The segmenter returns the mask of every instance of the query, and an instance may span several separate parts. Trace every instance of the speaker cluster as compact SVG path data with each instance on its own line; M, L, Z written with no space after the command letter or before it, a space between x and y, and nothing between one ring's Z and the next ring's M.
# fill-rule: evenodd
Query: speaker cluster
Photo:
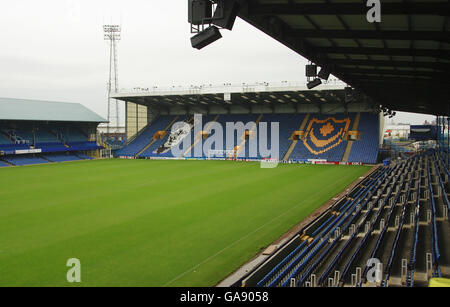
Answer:
M330 72L327 68L323 67L321 69L317 74L317 65L310 63L311 64L307 64L305 69L306 75L308 81L307 86L308 90L316 87L322 84L322 80L328 80L330 76Z
M240 8L239 3L233 0L188 0L188 20L191 25L191 29L193 28L197 29L197 34L191 38L191 43L192 47L200 50L221 38L220 29L232 30Z

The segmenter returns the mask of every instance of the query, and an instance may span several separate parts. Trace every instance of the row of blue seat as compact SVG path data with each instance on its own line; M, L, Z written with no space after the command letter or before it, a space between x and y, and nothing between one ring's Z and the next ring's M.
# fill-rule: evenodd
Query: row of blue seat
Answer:
M2 151L6 154L15 154L16 151L34 149L40 149L44 153L63 152L87 151L94 150L103 149L103 147L98 145L94 140L93 142L87 141L80 142L75 142L69 143L65 145L61 143L39 143L34 146L19 144L0 145L0 151Z
M308 131L309 124L305 128L305 135L303 140L299 141L291 155L291 159L324 159L330 161L342 161L348 142L345 138L339 138L340 144L335 141L328 146L320 147L313 143L313 138L320 138L319 141L327 141L338 131L340 126L336 125L333 119L340 120L348 119L350 120L348 129L350 130L355 119L356 114L352 113L347 115L343 114L327 115L311 114L308 124L309 123L314 123L314 121L323 121L331 125L331 132L321 133L319 129L314 130L313 128L318 128L321 126L312 124ZM331 149L327 149L333 145L336 145ZM315 153L310 150L313 150L320 153Z
M363 217L363 221L366 221L369 223L369 228L365 234L362 240L357 244L355 249L347 261L341 273L340 280L337 282L344 283L346 280L348 275L351 270L355 265L354 263L357 257L366 245L376 225L379 223L384 209L388 203L393 191L392 186L398 182L398 172L401 170L400 165L397 165L387 178L384 186L380 191L379 189L378 195L374 201L373 201L372 205ZM378 206L378 210L374 211L376 212L375 217L371 218L371 221L367 221L367 217L373 213L376 206ZM362 228L363 223L359 224ZM385 192L387 195L383 196Z
M421 175L418 179L416 193L417 197L415 205L414 226L413 237L413 241L411 246L409 262L408 263L409 274L407 276L406 284L410 287L414 287L414 277L415 267L417 259L417 251L419 239L419 232L420 206L421 184Z
M363 209L367 209L367 213L364 215L363 220L367 220L366 219L373 208L373 206L367 208L369 201L369 196L364 201L355 203L360 207L357 211L353 212L356 213L351 215L353 216L346 226L342 228L341 235L346 231L348 231L349 227L362 211ZM309 269L306 273L301 276L297 283L299 285L304 282L311 272ZM320 261L328 255L328 249L320 255L318 260L314 263L315 267L318 263ZM380 186L382 182L378 181L376 187L372 186L371 189L378 189ZM355 256L351 257L352 261L348 263L348 268L355 258ZM333 241L333 245L337 243L340 238L339 236L337 239ZM347 271L348 270L344 269L342 280L345 276ZM381 192L376 201L380 199L383 192ZM364 195L363 199L370 194L368 193ZM382 205L386 204L386 198ZM365 240L364 239L360 246L362 246ZM333 234L335 230L332 230L331 235ZM390 177L385 177L385 180L389 178ZM378 220L378 215L377 217L375 220ZM384 189L388 186L386 185ZM331 248L333 246L330 246L330 250ZM389 179L392 180L392 177ZM360 248L358 247L357 251Z
M347 212L353 212L355 211L359 200L363 199L371 191L371 187L378 182L379 178L383 176L384 172L380 172L374 175L367 181L367 187L359 189L353 196L353 200L347 199L338 209L340 213L337 217L332 215L312 233L314 241L309 244L305 241L285 258L283 261L268 273L258 284L260 286L271 286L278 285L283 279L285 286L289 280L286 276L287 272L291 271L296 265L298 270L305 265L308 259L303 259L306 255L313 255L325 244L325 240L322 240L326 234L333 233L337 228L341 226L345 219ZM295 272L290 275L295 275Z
M47 160L51 162L61 162L76 161L83 160L83 159L75 155L71 154L71 155L58 154L54 154L52 155L44 155L43 157Z
M439 261L440 255L438 237L436 219L436 214L435 197L431 183L431 169L427 167L427 178L428 184L426 188L430 194L430 199L432 219L430 224L432 237L431 239L432 243L432 254L434 267L434 271L433 275L436 277L441 277L441 271L439 265ZM415 267L417 259L417 247L419 239L419 232L420 202L417 198L416 206L413 242L410 253L410 257L408 265L409 273L407 276L407 286L412 287L414 286L414 279ZM437 161L442 161L440 156L436 153L432 153L431 156L423 155L422 157L432 160L432 167L434 168L442 194L442 198L446 206L450 211L450 205L446 190L441 175L441 170ZM420 195L421 191L421 182L420 180L417 189L417 194ZM443 166L442 172L447 173L448 169L444 163Z
M427 167L428 188L430 200L431 208L431 223L430 223L432 238L431 237L432 245L432 254L434 265L434 277L442 277L441 270L439 265L440 253L439 247L438 236L436 217L436 210L435 197L432 185L431 174L431 166ZM427 164L431 164L430 160L428 158ZM438 175L436 168L435 170L436 175ZM444 192L445 194L445 189Z
M437 154L437 158L441 163L443 166L443 170L450 178L450 166L448 163L448 157L449 153L445 151L435 153Z
M408 201L410 197L411 193L411 186L412 185L408 184L408 189L406 194L405 199L402 205L402 211L400 216L399 223L394 240L393 244L392 244L390 253L389 258L384 270L384 278L382 281L381 286L387 287L391 272L391 268L397 251L397 249L403 229L403 226L405 222L406 213ZM400 194L397 192L397 201ZM393 210L391 208L391 215ZM396 201L393 203L396 204Z
M88 142L88 136L79 129L74 127L70 128L55 124L50 127L46 126L38 127L28 127L25 125L19 128L0 127L0 145L10 145L24 143L30 145L34 145L40 143L44 143L61 144L75 142Z
M289 158L294 160L311 159L325 159L329 161L341 161L348 143L343 134L338 139L333 141L333 133L343 130L342 123L340 127L334 120L349 121L349 130L357 114L316 115L311 113L308 126L316 128L315 133L310 127L306 134L305 139L298 141ZM116 156L138 156L143 158L150 157L173 157L171 151L159 155L156 151L167 141L170 134L170 126L167 135L161 139L153 140L155 133L167 128L170 122L176 119L180 121L188 118L185 116L161 116L147 127L133 140L126 146L117 152ZM349 162L377 163L379 130L378 118L375 114L362 113L360 122L361 140L353 142L353 146L349 158ZM306 114L263 114L261 121L268 123L267 138L267 146L271 149L271 123L279 122L279 149L278 158L282 160L292 143L291 134L298 129L304 120ZM259 116L254 114L227 114L218 116L217 121L225 129L227 122L240 122L247 123L256 121ZM235 135L232 144L227 144L227 139L224 130L223 143L219 144L213 143L212 150L233 150L236 146L241 144L242 135ZM244 148L237 157L262 159L266 155L258 149L250 154L251 141L247 141ZM210 115L203 118L204 125L217 116ZM189 157L203 158L208 157L208 153L203 153L199 157L190 152ZM329 130L320 132L321 125L330 125ZM195 137L192 132L188 137L193 144ZM255 129L257 135L262 134L257 125ZM322 145L330 143L330 145Z
M0 130L0 145L6 144L10 144L12 143Z
M345 281L350 270L354 265L354 261L355 261L360 252L364 247L369 239L374 228L379 221L382 213L392 193L392 189L390 187L397 182L396 174L399 170L399 164L393 169L389 169L389 174L385 178L383 183L385 184L383 188L378 192L378 196L370 203L372 204L362 218L363 222L367 221L368 217L374 212L374 208L378 205L378 209L374 218L369 222L370 226L368 230L365 234L363 238L358 244L346 263L340 277L340 280L335 282L345 282ZM360 223L356 231L358 233L365 223ZM378 181L378 189L382 183ZM356 235L352 237L352 240L355 239ZM386 196L382 195L387 192ZM370 202L367 199L366 202ZM381 204L378 203L381 201Z
M406 279L406 286L413 286L416 267L416 256L419 245L419 237L420 219L427 210L420 205L425 201L421 184L426 183L426 192L429 196L425 202L430 207L431 217L429 227L429 237L421 237L420 242L431 242L430 250L422 251L432 253L433 277L443 276L440 266L441 254L438 229L438 217L446 212L438 213L436 200L440 198L448 209L448 185L443 182L448 170L434 151L431 151L384 167L361 185L366 188L356 188L347 198L338 202L325 214L318 218L299 235L306 236L298 243L288 243L272 258L249 275L245 284L269 287L274 286L290 286L294 280L296 286L304 286L313 274L317 276L316 285L325 285L333 271L339 271L339 279L332 278L334 286L348 285L350 272L354 272L357 267L361 268L361 279L357 279L356 287L366 284L369 268L365 260L374 258L383 260L383 272L380 286L390 286L394 266L404 254L403 246L411 244ZM413 224L410 232L404 227L411 215ZM274 262L276 258L283 254L283 249L289 252L281 259ZM253 280L263 272L267 272L258 280ZM375 231L381 224L382 218L384 222L379 231ZM437 195L436 188L443 192ZM417 172L422 175L416 177ZM343 240L344 235L348 236Z
M390 209L386 218L385 224L381 232L369 257L369 259L376 258L380 247L386 233L394 211L395 207L395 205L390 208ZM361 285L367 275L369 268L370 267L366 266L362 274L362 280L359 286ZM397 203L400 197L400 193L397 193L393 201L393 205ZM383 202L381 208L384 208L388 201L388 197L386 197ZM405 182L401 182L400 185L400 189L401 187L402 189ZM372 223L372 230L374 226L375 228L376 223ZM397 180L394 184L395 185L399 185L398 181ZM406 198L405 203L406 205L407 200Z
M177 118L176 116L160 116L153 122L150 125L143 129L141 133L131 142L126 146L116 152L116 156L135 156L144 149L147 145L151 143L155 134L160 131L164 130L171 122Z
M40 164L45 164L53 162L63 162L85 160L90 160L94 158L85 155L83 154L73 153L71 154L54 154L32 155L22 155L6 156L2 156L0 162L0 167L7 167L12 165L16 166L20 166Z
M358 130L361 135L361 140L353 142L351 151L347 162L361 162L369 164L376 164L379 150L379 134L380 130L378 117L373 114L367 113L361 113L361 115Z
M3 160L6 161L11 164L17 166L21 166L39 164L43 164L48 163L48 161L41 157L37 156L27 157L29 156L21 156L17 155L19 156L10 156L2 157Z
M268 273L258 284L260 286L274 286L278 285L285 286L289 284L291 278L297 278L296 280L298 285L302 284L322 261L335 246L339 240L339 237L330 244L328 244L327 240L323 240L323 233L328 234L328 238L339 227L342 231L340 235L349 228L356 216L366 207L369 200L368 195L379 188L382 183L386 183L385 180L389 178L390 183L394 176L387 177L393 170L389 169L384 169L384 175L380 172L379 177L372 177L372 182L364 183L367 187L364 192L356 191L352 197L355 197L351 202L353 207L351 211L348 211L348 201L341 205L338 217L333 222L340 219L340 224L330 223L333 217L327 219L323 224L332 224L327 227L321 226L315 230L313 234L314 240L309 244L305 241L302 243ZM343 254L344 250L350 243L351 238L344 247L332 261L330 266L326 268L325 273L319 278L319 282L323 282L328 274ZM371 207L366 214L367 217L373 207ZM292 261L293 255L296 255L296 260ZM290 270L290 274L282 273ZM358 214L353 215L356 209ZM384 190L390 185L386 184ZM378 198L383 194L383 189ZM295 267L295 271L290 269ZM383 205L387 202L384 200ZM359 209L357 209L359 203ZM354 218L348 218L349 216Z

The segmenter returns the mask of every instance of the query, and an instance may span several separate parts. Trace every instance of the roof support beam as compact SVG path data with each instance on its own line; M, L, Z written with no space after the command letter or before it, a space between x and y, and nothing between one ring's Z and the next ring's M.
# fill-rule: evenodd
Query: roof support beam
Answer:
M450 38L446 32L438 31L393 31L359 30L316 30L296 29L286 31L285 35L290 37L313 38L340 39L371 39L414 40L438 41L450 43Z
M341 68L340 71L349 75L359 74L370 75L378 75L409 76L413 77L415 76L420 77L437 78L449 80L449 75L441 72L439 73L427 71L415 71L405 70L383 69L371 69L351 68L353 69L345 68Z
M344 47L316 47L316 50L321 53L342 54L351 54L374 55L411 56L416 56L433 57L445 59L450 59L450 51L445 50L423 49L394 48L374 48Z
M410 69L417 68L425 68L444 71L446 70L450 70L450 63L428 62L399 61L377 60L358 60L352 59L348 60L346 59L336 59L334 60L332 59L329 61L336 65L347 65L362 66L391 67L412 68Z
M347 77L355 84L360 85L364 83L377 83L379 86L381 82L385 86L390 84L391 85L403 84L408 85L411 87L420 86L430 86L434 85L438 86L438 89L441 90L440 87L448 85L448 80L444 79L430 79L416 78L412 77L410 78L403 76L387 76L365 75L352 75ZM383 89L383 87L380 88Z
M365 1L361 1L358 3L300 3L272 4L267 4L259 5L255 2L250 2L248 13L250 15L361 15L365 16L369 8L365 5ZM405 5L402 3L387 3L383 2L382 7L382 15L429 15L450 16L450 3L422 1L424 2L416 3L412 2Z

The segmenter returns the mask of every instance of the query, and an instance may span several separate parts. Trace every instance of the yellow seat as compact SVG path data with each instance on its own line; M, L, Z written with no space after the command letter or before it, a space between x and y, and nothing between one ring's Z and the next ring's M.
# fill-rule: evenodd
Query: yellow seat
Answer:
M429 287L450 287L450 279L444 278L432 278L429 283Z

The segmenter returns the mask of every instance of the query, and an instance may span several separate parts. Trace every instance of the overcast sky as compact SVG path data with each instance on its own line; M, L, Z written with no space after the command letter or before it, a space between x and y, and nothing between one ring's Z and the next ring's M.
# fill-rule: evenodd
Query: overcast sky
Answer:
M158 1L154 0L15 0L2 3L0 11L0 97L24 98L72 102L79 102L105 117L107 111L108 45L103 39L102 24L121 24L123 33L119 48L119 87L124 88L181 85L220 84L226 82L257 82L304 81L304 71L305 59L253 27L238 19L232 32L222 31L224 38L199 51L190 46L190 29L187 20L187 0ZM401 113L395 119L400 122L422 123L426 119L430 120L434 117Z

